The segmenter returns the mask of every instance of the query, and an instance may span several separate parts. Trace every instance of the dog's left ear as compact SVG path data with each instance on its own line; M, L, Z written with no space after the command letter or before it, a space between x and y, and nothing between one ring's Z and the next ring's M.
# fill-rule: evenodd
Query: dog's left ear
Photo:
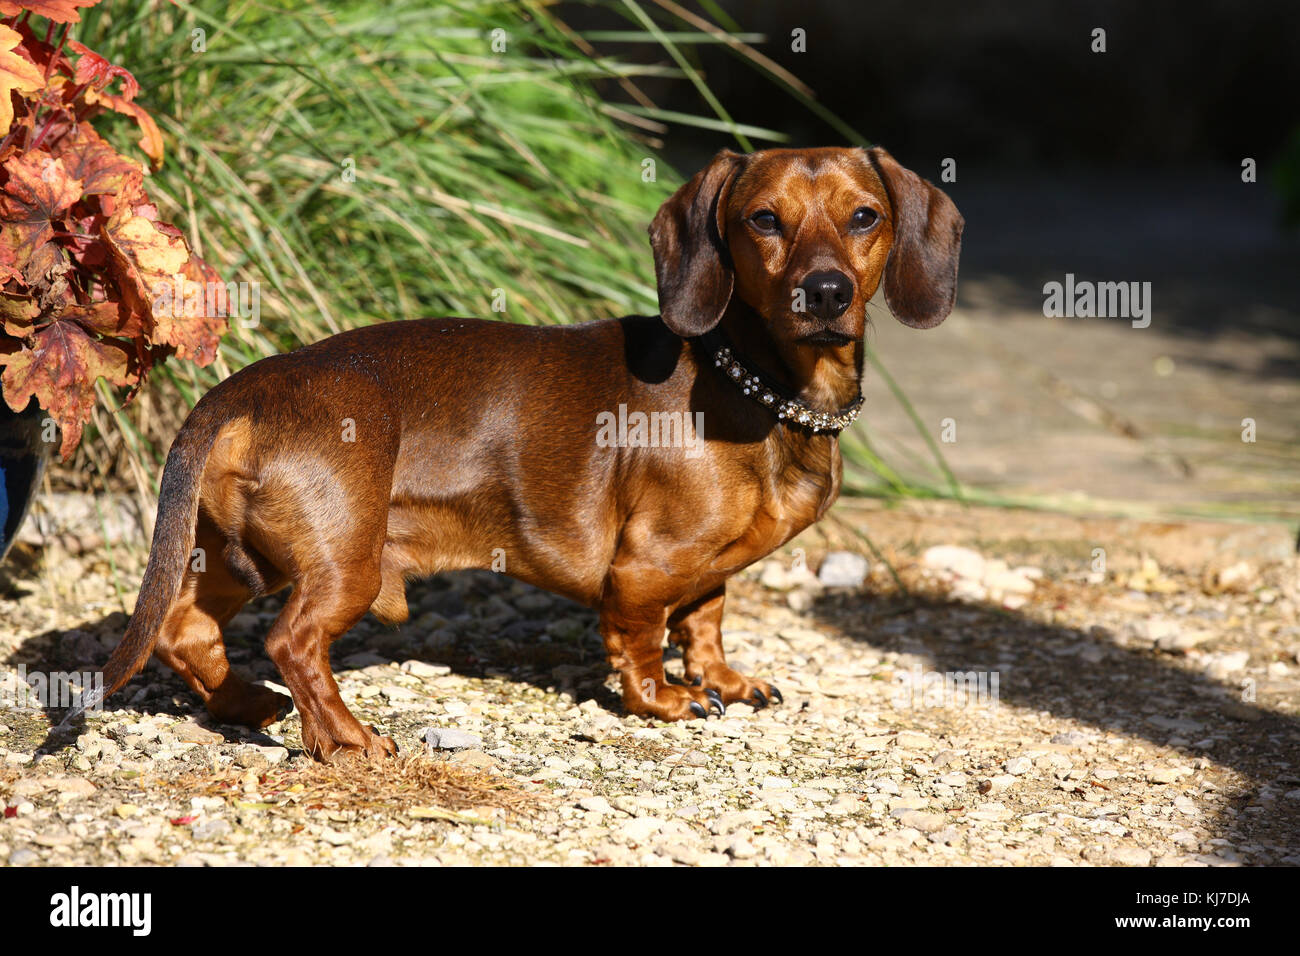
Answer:
M886 301L893 315L905 325L922 329L937 327L949 314L955 302L960 246L964 220L949 197L944 192L896 162L883 148L875 147L866 151L869 160L884 184L893 208L894 239L885 268L884 284Z
M684 338L702 335L718 324L730 300L734 284L733 268L725 244L725 209L730 187L743 162L743 155L722 149L706 167L680 188L661 206L649 228L654 259L661 315L668 328Z

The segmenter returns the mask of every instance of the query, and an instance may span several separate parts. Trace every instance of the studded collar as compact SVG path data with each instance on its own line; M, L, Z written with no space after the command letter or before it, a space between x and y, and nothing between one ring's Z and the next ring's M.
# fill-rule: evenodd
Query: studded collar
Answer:
M701 341L716 367L745 395L769 409L782 421L789 425L800 427L812 432L837 434L855 421L865 400L860 393L848 406L834 413L813 408L773 382L770 376L755 369L747 367L738 359L731 344L720 329L715 328L701 337Z

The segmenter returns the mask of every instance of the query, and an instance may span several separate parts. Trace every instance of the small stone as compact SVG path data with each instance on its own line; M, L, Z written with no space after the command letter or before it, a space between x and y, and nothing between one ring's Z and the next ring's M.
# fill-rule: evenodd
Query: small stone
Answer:
M662 828L664 822L654 817L637 817L619 824L616 832L628 842L638 844L643 843Z
M33 851L27 848L19 848L10 853L8 860L8 864L12 866L25 866L34 864L39 862L39 856Z
M499 766L497 760L482 750L472 749L467 749L456 752L449 758L448 763L488 772L495 771Z
M1256 576L1254 569L1248 562L1242 561L1208 574L1207 586L1205 590L1209 593L1223 592L1242 593L1249 591L1255 582Z
M594 796L580 799L577 805L584 810L604 815L611 814L616 812L605 797L599 796Z
M914 828L924 833L935 833L945 828L947 822L945 818L939 814L912 809L901 809L893 812L892 814L902 826Z
M1112 852L1111 857L1117 864L1128 866L1138 866L1145 867L1151 865L1152 855L1150 851L1139 847L1119 847Z
M475 734L453 728L438 728L430 727L425 730L424 734L427 751L432 752L440 750L453 750L471 748L480 748L483 743L482 738Z
M451 673L451 668L446 665L431 664L421 660L408 660L401 665L402 671L421 678L428 678L446 676Z
M321 840L333 846L344 846L353 842L353 835L346 833L337 831L329 827L325 827L322 831L320 835Z
M984 577L986 562L982 555L968 548L956 546L941 545L929 548L923 554L921 560L922 565L930 570L977 582Z
M990 785L988 792L1001 792L1008 789L1016 784L1019 778L1010 774L1000 774L993 777L988 781Z
M1013 776L1019 776L1028 772L1032 768L1032 763L1027 757L1017 757L1006 762L1005 769L1007 773Z
M115 815L122 819L127 819L136 816L140 813L139 807L129 803L123 803L115 806L113 811Z
M180 742L196 744L218 744L224 742L225 738L222 734L206 729L191 721L187 721L176 725L170 731Z
M834 551L827 554L818 571L818 578L825 587L857 588L862 586L870 570L869 562L861 555L846 551Z
M740 860L751 859L760 853L749 840L742 836L732 841L728 846L726 852L734 859Z
M202 841L216 841L224 839L232 833L233 827L227 820L218 818L206 821L193 827L191 832L195 840Z
M1076 731L1068 731L1070 732L1059 733L1054 735L1050 738L1050 742L1055 745L1075 747L1084 745L1088 743L1090 739L1087 734Z
M1160 784L1170 784L1177 783L1182 777L1190 775L1193 771L1189 768L1185 767L1175 767L1173 768L1159 768L1149 773L1147 778L1150 782Z

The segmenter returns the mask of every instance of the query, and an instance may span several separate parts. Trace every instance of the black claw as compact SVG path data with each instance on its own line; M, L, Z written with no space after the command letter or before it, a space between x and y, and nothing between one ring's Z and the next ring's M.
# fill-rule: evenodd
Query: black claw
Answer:
M704 708L699 702L691 701L690 706L691 711L698 717L707 718L708 714Z
M705 693L709 698L711 709L716 708L717 712L720 716L725 714L725 706L719 693L713 689L706 689Z
M692 680L691 685L697 687L702 685L702 676L698 676Z
M756 701L756 707L759 709L766 707L768 704L768 699L759 688L754 688L752 695Z
M783 696L779 690L773 685L770 689L772 698L778 703L784 703Z

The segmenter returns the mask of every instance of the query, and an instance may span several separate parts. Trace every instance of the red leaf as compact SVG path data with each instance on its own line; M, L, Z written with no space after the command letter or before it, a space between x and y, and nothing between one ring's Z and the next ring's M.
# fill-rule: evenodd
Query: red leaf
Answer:
M123 81L122 97L128 101L133 100L140 88L138 83L130 72L123 68L112 64L106 59L75 40L68 40L67 47L73 52L79 55L74 74L74 79L77 84L88 84L99 90L103 90L116 78L120 77Z
M171 818L169 822L174 826L180 826L192 824L197 819L197 815L188 815L175 818Z
M43 151L13 157L2 165L9 178L0 197L0 242L12 249L12 256L6 255L3 260L7 272L25 269L30 259L53 237L55 220L61 217L82 195L83 183L68 175L62 161Z
M6 369L0 379L6 401L11 409L19 411L26 406L31 396L57 421L62 431L61 455L66 460L79 441L84 423L88 420L96 400L94 384L100 376L117 386L129 385L132 380L129 369L132 352L122 343L112 339L94 340L76 321L59 319L39 330L30 338L32 346L0 358Z
M140 164L120 155L87 124L82 123L69 135L62 138L54 148L54 155L60 159L67 175L81 181L84 195L115 194L120 193L130 197L143 196L142 188L143 170Z
M16 806L6 806L4 809L4 817L8 819L16 817L18 811Z

